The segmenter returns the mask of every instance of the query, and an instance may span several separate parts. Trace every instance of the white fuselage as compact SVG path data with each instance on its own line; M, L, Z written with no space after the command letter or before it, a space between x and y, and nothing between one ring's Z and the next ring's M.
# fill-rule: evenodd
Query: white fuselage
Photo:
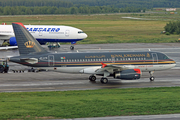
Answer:
M91 66L90 67L84 66L86 67L56 67L56 69L53 68L55 67L50 67L44 68L46 67L40 68L38 66L38 69L46 69L46 70L59 72L66 73L72 73L76 74L81 73L89 74L93 74L97 73L95 72L96 70L101 68L103 66L93 66L95 67ZM158 64L156 65L135 65L131 66L130 70L131 69L137 68L139 69L143 72L156 71L160 71L170 69L174 67L175 67L176 64L175 63L173 64L167 64L161 65L163 64L159 65ZM128 67L128 65L124 66L127 67Z
M87 38L87 34L85 33L81 30L80 29L68 26L64 26L56 25L58 26L50 25L25 25L25 26L27 29L33 36L36 39L40 42L75 42ZM0 25L0 40L9 40L10 38L15 36L14 33L12 26L13 25Z

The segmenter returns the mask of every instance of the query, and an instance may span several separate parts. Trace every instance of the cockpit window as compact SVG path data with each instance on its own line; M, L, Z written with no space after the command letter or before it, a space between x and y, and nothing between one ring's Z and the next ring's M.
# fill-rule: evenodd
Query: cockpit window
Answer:
M81 33L85 33L82 31L78 31L79 35Z
M164 55L163 59L169 59L168 56Z

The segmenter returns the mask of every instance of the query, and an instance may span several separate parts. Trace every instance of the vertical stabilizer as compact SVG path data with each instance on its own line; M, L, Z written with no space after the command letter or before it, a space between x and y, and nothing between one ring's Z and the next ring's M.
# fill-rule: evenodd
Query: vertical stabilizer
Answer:
M35 53L42 53L47 52L39 43L29 32L22 23L12 23L12 24L14 31L18 47L20 55L25 55Z

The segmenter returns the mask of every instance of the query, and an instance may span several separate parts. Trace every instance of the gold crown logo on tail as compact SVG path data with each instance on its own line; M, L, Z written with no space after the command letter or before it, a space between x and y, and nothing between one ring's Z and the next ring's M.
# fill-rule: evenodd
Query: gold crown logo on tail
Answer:
M27 47L25 48L33 48L35 44L34 42L30 41L27 42L23 44Z

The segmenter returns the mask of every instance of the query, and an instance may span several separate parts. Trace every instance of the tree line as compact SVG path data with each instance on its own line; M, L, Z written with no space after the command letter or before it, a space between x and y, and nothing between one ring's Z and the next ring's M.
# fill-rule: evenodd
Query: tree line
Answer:
M141 12L142 9L144 11L143 12L147 9L155 7L180 7L180 0L157 0L159 1L153 0L0 0L0 15L25 15L46 14L90 14L105 13L109 13L130 12Z
M0 0L0 6L3 7L9 6L13 7L18 6L24 6L29 7L40 6L38 7L47 6L62 7L68 8L73 7L78 7L78 8L83 5L92 6L113 6L117 8L124 8L128 7L141 8L147 8L164 7L180 7L180 0Z
M132 6L138 8L147 8L149 9L157 7L180 7L180 0L63 0L69 2L70 2L78 6L78 5L82 5L97 6L103 6L112 5L119 8L132 7Z
M172 34L180 34L180 21L174 21L176 22L171 22L167 23L165 27L164 28L166 32L167 35Z
M44 6L40 7L36 6L35 7L17 6L13 7L7 6L5 7L0 7L0 15L28 15L45 14L89 14L106 13L110 13L127 12L141 12L141 9L139 8L134 8L130 7L124 8L118 8L107 6L82 6L78 8L79 7L72 7L68 8L62 7L54 7ZM144 9L143 9L144 11L146 10Z

